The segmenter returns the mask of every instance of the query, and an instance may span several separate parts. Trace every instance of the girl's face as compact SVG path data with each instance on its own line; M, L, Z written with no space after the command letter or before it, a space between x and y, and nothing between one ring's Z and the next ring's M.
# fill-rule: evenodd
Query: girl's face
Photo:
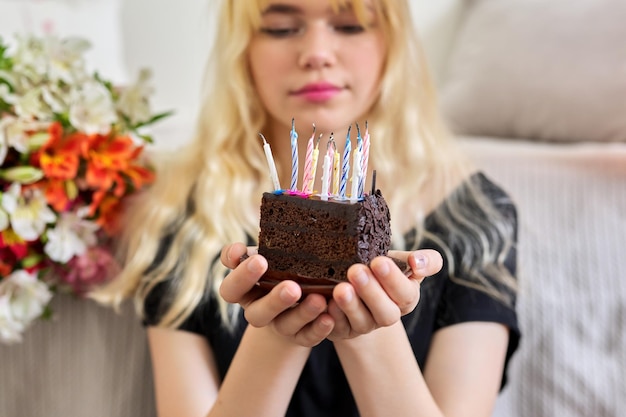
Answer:
M366 115L377 97L386 48L383 35L371 4L366 2L366 21L360 22L352 8L341 8L336 13L328 0L271 0L262 11L260 29L253 37L248 52L250 71L260 99L269 114L272 128L277 129L291 126L292 117L301 126L316 124L318 132L340 132Z

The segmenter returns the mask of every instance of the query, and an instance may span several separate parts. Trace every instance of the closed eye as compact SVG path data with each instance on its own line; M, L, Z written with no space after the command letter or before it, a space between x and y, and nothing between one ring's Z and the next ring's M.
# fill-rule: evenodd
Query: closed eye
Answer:
M272 37L279 38L283 38L298 34L300 32L300 28L294 27L287 27L283 28L260 28L261 33L263 33Z
M365 31L364 27L360 25L337 25L339 26L335 26L335 31L340 32L346 34L357 34L361 33Z

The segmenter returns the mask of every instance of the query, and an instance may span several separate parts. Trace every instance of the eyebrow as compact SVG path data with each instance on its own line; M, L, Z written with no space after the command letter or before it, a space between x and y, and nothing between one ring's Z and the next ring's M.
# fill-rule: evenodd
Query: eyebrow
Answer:
M262 11L262 15L265 15L273 13L284 14L293 14L302 13L302 11L299 7L291 5L280 3L275 3L270 5Z
M263 10L261 14L264 15L273 13L284 14L301 14L302 10L300 7L293 5L281 3L273 3ZM352 10L352 5L345 5L340 7L339 12L344 12ZM373 10L372 9L371 5L367 5L367 9Z

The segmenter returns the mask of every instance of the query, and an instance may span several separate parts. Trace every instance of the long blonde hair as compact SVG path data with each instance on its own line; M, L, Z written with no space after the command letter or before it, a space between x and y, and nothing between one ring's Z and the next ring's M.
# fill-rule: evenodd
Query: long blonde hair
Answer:
M257 135L265 127L267 116L252 84L247 62L247 47L259 24L263 2L224 0L217 19L218 24L215 45L208 62L203 105L192 142L177 155L160 161L161 169L172 174L158 175L156 183L128 212L126 232L122 238L123 272L113 282L92 295L99 301L117 306L126 298L134 298L138 312L142 315L146 296L161 282L169 280L168 308L159 321L161 326L176 327L189 315L208 292L217 290L227 270L217 259L224 244L258 237L259 204L262 192L271 189L263 153ZM440 202L469 173L470 167L464 163L439 117L434 89L423 52L412 24L408 1L380 0L375 5L388 46L388 55L381 83L380 94L368 117L372 139L371 158L375 159L378 187L383 191L393 216L413 216L411 223L417 227L418 241L422 236L426 210L434 205L424 205L425 200ZM488 263L499 260L500 253L490 254L489 240L482 239L483 247L474 258ZM226 322L233 323L237 311L220 300L220 309ZM363 0L337 1L333 3L336 8L345 3L351 3L359 17L363 12ZM392 225L395 247L403 247L403 231ZM510 240L511 231L503 227L495 233L505 242ZM486 211L493 210L477 190ZM498 292L485 285L481 287L499 297ZM467 269L479 270L480 265L468 265ZM508 245L497 244L501 253Z

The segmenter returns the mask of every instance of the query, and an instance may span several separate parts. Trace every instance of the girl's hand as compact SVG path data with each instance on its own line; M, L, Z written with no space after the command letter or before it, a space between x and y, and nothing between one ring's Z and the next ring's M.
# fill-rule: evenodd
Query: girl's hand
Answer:
M226 302L239 304L244 310L245 317L249 324L255 327L262 327L269 326L279 335L286 338L299 345L310 347L319 343L329 335L334 325L333 319L326 313L327 305L326 299L317 293L309 295L299 302L302 295L302 291L299 285L293 281L286 280L278 284L268 293L257 286L256 283L267 269L267 262L264 257L256 253L256 248L248 248L240 242L224 247L221 253L221 261L228 268L232 270L225 278L220 287L220 294ZM242 263L240 260L244 254L250 255Z
M420 300L420 285L424 278L437 273L442 268L443 260L440 254L433 250L420 250L412 252L390 251L389 256L407 262L410 268L408 278L389 257L381 256L372 260L369 268L362 264L353 265L348 271L348 282L339 283L334 289L332 299L329 303L328 312L335 321L334 329L328 338L332 340L351 338L368 333L380 327L389 326L399 321L401 317L414 310Z

